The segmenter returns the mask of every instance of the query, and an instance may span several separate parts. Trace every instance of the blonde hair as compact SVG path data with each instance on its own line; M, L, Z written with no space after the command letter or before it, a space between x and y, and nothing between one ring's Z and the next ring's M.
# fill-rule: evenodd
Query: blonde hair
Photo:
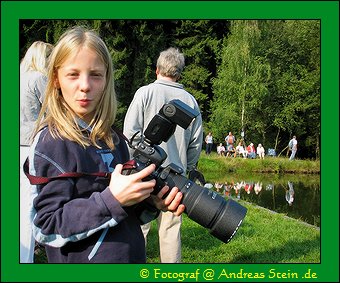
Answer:
M47 68L49 55L50 55L53 49L53 45L52 44L41 41L36 41L29 47L20 63L20 72L23 73L30 71L36 71L40 72L45 75L47 74Z
M114 122L116 116L117 108L116 94L114 88L113 69L111 56L104 41L98 36L96 32L80 27L75 27L65 32L60 38L51 54L48 69L48 82L44 101L40 113L35 131L33 137L44 127L47 126L53 137L65 138L78 143L84 147L91 145L101 148L97 142L102 139L112 150L114 147L113 132L111 128ZM58 70L67 59L78 52L83 47L88 48L95 52L102 61L106 68L106 84L104 88L103 93L96 109L94 116L89 125L91 130L89 135L83 133L87 129L82 129L78 124L78 116L68 105L61 94L61 90L57 88L56 83Z

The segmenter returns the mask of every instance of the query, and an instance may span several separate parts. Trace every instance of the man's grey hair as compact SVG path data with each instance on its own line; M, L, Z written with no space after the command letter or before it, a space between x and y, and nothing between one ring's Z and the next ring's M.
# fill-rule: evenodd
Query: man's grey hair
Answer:
M159 73L163 76L169 77L177 79L179 78L184 68L185 64L185 59L183 53L181 53L178 49L171 47L170 48L166 50L161 52L159 57L157 61L157 66Z

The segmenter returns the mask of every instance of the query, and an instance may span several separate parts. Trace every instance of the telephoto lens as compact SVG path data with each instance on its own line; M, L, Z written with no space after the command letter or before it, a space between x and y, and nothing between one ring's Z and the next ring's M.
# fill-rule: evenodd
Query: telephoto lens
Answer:
M183 176L183 169L175 164L171 163L164 168L161 165L167 156L164 150L158 145L169 140L173 134L177 125L185 129L189 126L192 120L200 114L199 112L185 104L179 100L173 100L163 106L150 122L137 146L133 146L130 140L129 146L135 150L133 154L134 159L124 166L123 174L130 174L141 170L153 162L156 166L156 171L150 177L156 179L156 184L153 194L157 194L165 184L170 188L177 187L183 194L182 202L186 207L184 212L194 221L204 227L209 229L211 234L223 242L228 243L234 236L246 215L247 209L238 203L230 199L227 200L215 192L199 185ZM154 219L158 214L157 210L151 207L144 201L137 205L135 209L141 223L146 223Z
M170 173L167 178L166 182L171 186L177 186L183 194L182 202L186 207L185 212L189 218L206 228L209 229L211 234L223 242L228 243L233 237L242 223L247 212L246 208L235 201L230 199L227 200L217 193L204 187L198 185L192 181L179 174L174 174Z

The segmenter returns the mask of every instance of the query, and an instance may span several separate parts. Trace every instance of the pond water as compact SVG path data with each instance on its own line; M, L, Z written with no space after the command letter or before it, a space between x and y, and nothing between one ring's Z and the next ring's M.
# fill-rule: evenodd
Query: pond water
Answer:
M290 217L295 218L316 226L320 227L320 212L321 208L320 191L320 180L318 176L298 176L294 175L274 176L262 176L253 176L249 178L244 178L236 176L230 177L222 182L210 182L212 189L226 196L229 196L247 201L276 212L285 214Z

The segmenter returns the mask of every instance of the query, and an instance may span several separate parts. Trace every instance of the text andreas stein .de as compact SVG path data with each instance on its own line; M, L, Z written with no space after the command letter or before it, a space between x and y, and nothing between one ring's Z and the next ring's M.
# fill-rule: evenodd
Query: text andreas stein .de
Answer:
M149 279L153 277L155 279L175 279L179 282L186 281L186 280L191 281L194 279L194 281L204 280L209 281L222 279L231 279L235 278L240 279L265 279L263 278L272 279L317 279L317 274L310 269L310 268L305 271L299 271L299 272L288 270L284 271L273 268L269 269L268 272L248 272L242 268L237 272L229 272L227 268L218 269L220 268L215 268L197 269L193 272L182 272L166 271L159 268L149 269L144 268L140 270L140 277L143 279Z

